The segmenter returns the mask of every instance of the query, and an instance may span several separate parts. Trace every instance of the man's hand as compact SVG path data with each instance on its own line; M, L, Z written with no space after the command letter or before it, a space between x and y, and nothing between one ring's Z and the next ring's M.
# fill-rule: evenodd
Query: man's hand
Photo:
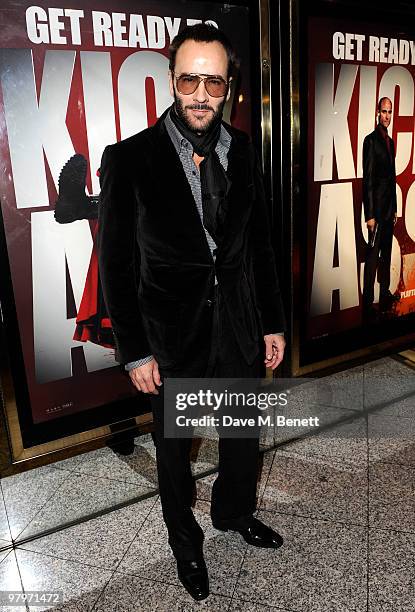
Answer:
M159 393L156 387L162 385L157 361L153 358L151 361L129 371L129 375L132 382L138 391L142 391L144 393L150 393L158 395Z
M375 226L376 222L375 218L371 218L373 219L369 219L366 223L367 227L369 230L373 230Z
M283 359L284 355L284 351L286 343L284 338L285 337L279 334L269 334L264 336L265 346L265 363L267 368L272 368L272 370L276 369Z

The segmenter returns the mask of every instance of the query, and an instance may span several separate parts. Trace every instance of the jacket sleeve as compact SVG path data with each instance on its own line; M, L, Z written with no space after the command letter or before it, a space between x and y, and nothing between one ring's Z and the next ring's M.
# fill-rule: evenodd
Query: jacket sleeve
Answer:
M286 323L275 262L275 257L271 242L270 222L264 188L262 169L258 156L252 144L249 144L252 165L253 163L253 178L254 200L250 222L250 233L252 252L252 262L257 304L260 311L263 335L286 332Z
M363 198L365 221L374 218L375 214L375 210L373 198L373 182L374 146L373 139L369 137L365 137L363 145Z
M151 353L144 329L139 307L137 290L139 282L140 263L139 250L136 239L137 224L136 220L137 210L137 203L131 182L126 175L125 165L116 155L115 145L106 147L103 153L100 170L100 181L101 191L100 195L98 233L99 268L104 298L113 329L116 348L116 360L122 365L145 357Z

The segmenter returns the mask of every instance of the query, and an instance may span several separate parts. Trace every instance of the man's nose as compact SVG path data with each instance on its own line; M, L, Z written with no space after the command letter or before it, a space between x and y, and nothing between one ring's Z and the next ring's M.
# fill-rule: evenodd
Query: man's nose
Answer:
M198 102L206 102L208 99L208 95L206 90L204 81L201 80L196 90L195 90L193 99Z

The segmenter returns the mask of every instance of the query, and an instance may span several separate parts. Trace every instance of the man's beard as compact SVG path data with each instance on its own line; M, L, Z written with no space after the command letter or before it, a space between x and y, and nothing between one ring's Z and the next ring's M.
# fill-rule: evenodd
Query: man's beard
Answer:
M222 120L223 111L226 101L225 97L216 110L207 104L193 104L184 106L182 100L178 98L176 92L174 92L175 108L177 114L189 130L196 134L203 135L209 132L212 127ZM192 124L189 120L186 113L186 109L203 110L209 110L213 113L209 121L205 124L199 127Z

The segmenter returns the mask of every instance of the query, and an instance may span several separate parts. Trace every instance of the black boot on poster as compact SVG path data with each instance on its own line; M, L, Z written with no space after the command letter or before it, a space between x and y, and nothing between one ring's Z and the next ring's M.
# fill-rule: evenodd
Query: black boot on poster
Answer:
M87 196L86 192L87 160L82 154L74 154L66 163L62 169L59 177L58 198L55 205L55 220L61 224L71 223L77 220L86 219L96 219L98 216L98 197L91 196Z

